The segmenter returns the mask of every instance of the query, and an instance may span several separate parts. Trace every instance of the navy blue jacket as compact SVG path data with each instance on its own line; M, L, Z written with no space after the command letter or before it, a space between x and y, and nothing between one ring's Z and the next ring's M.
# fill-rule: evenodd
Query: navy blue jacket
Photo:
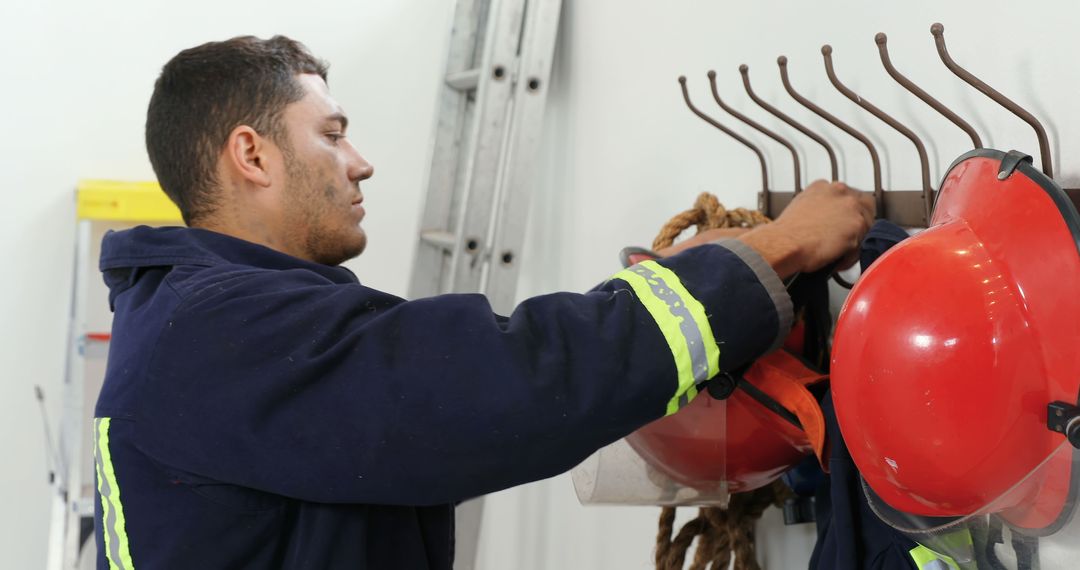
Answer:
M917 544L879 519L873 512L862 489L862 481L841 434L831 396L827 394L821 403L831 449L829 460L830 475L818 490L815 504L818 538L809 566L811 570L917 570L910 552ZM880 255L909 236L903 229L885 220L878 220L864 239L860 251L860 265L864 272Z
M496 315L481 295L448 295L409 301L362 286L348 269L311 263L238 239L199 229L141 227L105 236L100 263L115 314L107 375L96 409L98 567L195 569L246 568L451 569L453 554L453 505L461 500L562 473L600 447L663 415L678 387L678 373L668 340L650 311L625 279L611 279L587 294L560 293L527 299L508 318ZM736 369L779 343L790 324L790 304L776 275L742 242L700 246L661 262L703 306L720 352L720 370Z

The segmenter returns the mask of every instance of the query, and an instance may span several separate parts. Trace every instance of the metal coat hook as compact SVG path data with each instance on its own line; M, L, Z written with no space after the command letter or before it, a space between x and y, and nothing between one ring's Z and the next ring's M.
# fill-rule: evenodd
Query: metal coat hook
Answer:
M832 48L826 44L822 49L827 76L832 85L846 97L909 139L915 146L919 156L921 169L921 190L892 188L887 193L882 186L881 163L877 149L867 136L795 91L789 79L786 56L777 58L782 83L788 94L804 107L862 143L870 154L873 170L873 193L877 209L876 216L906 227L920 227L929 224L935 193L931 184L928 154L923 142L912 130L864 99L847 87L837 78L832 57ZM759 207L767 216L778 217L801 188L801 167L796 150L788 140L764 127L727 105L719 95L715 71L708 74L713 96L719 106L741 121L778 142L790 151L795 165L796 192L769 190L766 161L762 149L697 109L690 101L684 77L680 77L684 99L692 112L755 152L761 165L763 189L759 197ZM957 65L946 52L942 24L934 24L931 28L940 58L953 73L1022 119L1035 129L1039 141L1044 173L1051 178L1053 173L1049 146L1045 130L1033 115ZM984 146L979 134L972 125L897 70L890 58L887 35L878 32L874 37L882 64L891 78L962 130L977 149ZM751 85L748 66L742 64L739 69L747 95L758 106L821 145L829 156L832 178L838 178L838 150L819 133L800 123L756 94ZM1064 188L1065 193L1080 208L1080 188Z
M938 22L931 26L931 33L934 38L938 53L944 63L952 72L1000 105L1007 109L1029 124L1036 132L1039 144L1043 172L1052 179L1053 175L1053 170L1047 135L1041 124L1033 115L1005 96L961 67L951 58L946 49L944 38L944 26Z
M874 40L878 46L881 59L884 66L889 75L909 91L948 119L961 129L971 138L974 148L982 148L982 143L979 136L972 126L958 115L918 86L896 69L890 59L887 46L887 36L883 33L877 33Z
M713 96L718 105L724 110L739 120L776 141L788 149L792 156L794 167L794 192L797 193L801 191L801 181L800 162L795 148L789 141L726 104L719 95L716 82L716 71L709 70L708 75Z
M927 154L924 145L914 132L842 84L836 76L832 60L832 47L826 43L821 49L825 64L826 72L831 82L840 92L865 110L895 129L912 141L916 148L920 159L923 197L925 205L925 221L929 224L932 208L933 193L930 183L929 166Z
M768 184L768 176L765 158L760 149L750 141L718 122L701 111L691 102L687 88L685 75L678 78L684 100L689 109L701 119L730 136L750 149L756 154L760 162L762 181L762 207L767 213L769 210L770 192Z
M791 85L788 75L787 66L788 61L786 56L779 56L777 60L780 71L781 79L786 91L798 102L805 107L861 142L867 147L872 161L874 192L876 207L876 215L880 218L885 217L885 203L884 193L881 182L881 172L880 161L876 149L870 140L860 132L796 92Z
M829 157L831 174L830 180L834 181L838 179L838 172L837 159L834 151L830 144L822 137L773 106L756 95L752 89L749 78L749 70L747 65L744 64L739 67L745 89L749 97L758 105L787 124L798 130L822 146L826 151Z

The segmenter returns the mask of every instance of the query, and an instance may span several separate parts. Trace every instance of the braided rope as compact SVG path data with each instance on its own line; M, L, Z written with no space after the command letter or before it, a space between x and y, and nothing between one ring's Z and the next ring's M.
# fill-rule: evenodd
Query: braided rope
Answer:
M678 214L670 219L663 227L651 246L656 250L670 246L681 233L691 226L696 226L698 233L710 229L734 227L742 227L749 228L771 221L759 211L742 208L731 210L726 209L715 196L709 193L701 193L697 198L692 208Z
M794 494L778 479L770 485L753 491L731 495L727 508L711 507L700 508L698 516L684 524L672 539L676 507L665 507L661 510L655 557L656 570L684 570L687 553L697 538L695 554L688 570L728 570L729 566L736 570L762 570L757 562L755 525L767 508L772 505L780 506Z

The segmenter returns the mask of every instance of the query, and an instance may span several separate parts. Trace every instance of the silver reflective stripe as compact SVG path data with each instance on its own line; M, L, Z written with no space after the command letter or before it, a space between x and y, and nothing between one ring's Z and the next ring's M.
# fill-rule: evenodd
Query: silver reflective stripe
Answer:
M922 567L922 570L951 570L946 562L939 559L935 559L928 562Z
M673 316L679 318L679 329L686 341L691 359L693 377L696 385L709 379L709 365L705 347L700 330L688 307L680 296L662 280L663 279L652 270L639 264L626 268L645 279L654 295L665 303ZM688 403L689 399L682 395L679 402L680 407Z

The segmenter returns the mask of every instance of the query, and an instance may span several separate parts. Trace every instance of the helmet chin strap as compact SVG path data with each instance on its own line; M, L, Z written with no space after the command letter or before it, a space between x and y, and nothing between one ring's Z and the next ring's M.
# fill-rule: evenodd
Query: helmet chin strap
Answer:
M747 365L733 372L723 372L705 383L708 394L716 400L725 400L733 394L736 388L741 390L757 402L801 431L804 427L796 414L789 410L765 392L759 389L742 376L750 366Z

